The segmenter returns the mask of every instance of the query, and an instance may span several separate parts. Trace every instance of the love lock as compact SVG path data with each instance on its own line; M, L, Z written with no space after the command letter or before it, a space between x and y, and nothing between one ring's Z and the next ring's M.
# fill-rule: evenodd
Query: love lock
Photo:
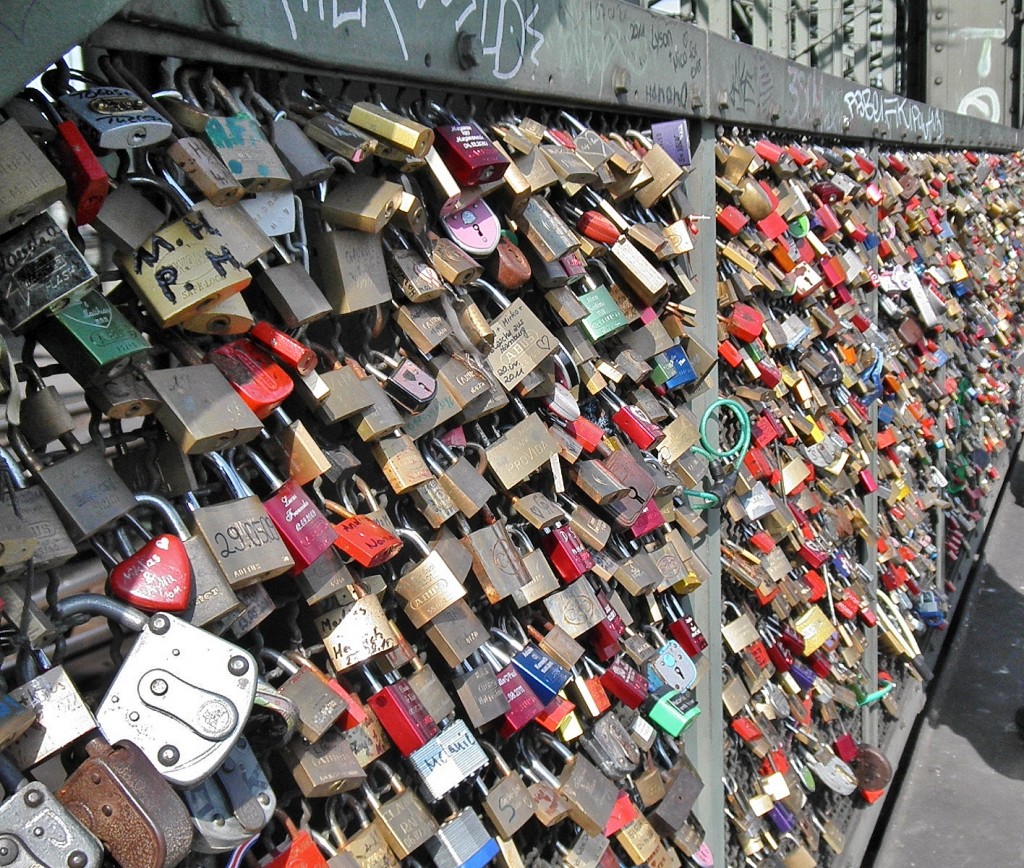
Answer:
M263 829L273 816L276 805L276 797L259 762L245 739L240 739L233 747L226 760L210 778L182 793L197 834L193 844L195 850L206 853L220 853L235 849Z
M195 786L213 773L222 764L237 741L250 715L257 689L257 668L253 656L228 642L169 614L159 612L148 619L126 605L98 595L84 594L62 600L52 609L58 619L80 614L103 615L124 628L141 634L117 673L96 714L101 733L111 742L126 739L135 743L170 783L183 787Z

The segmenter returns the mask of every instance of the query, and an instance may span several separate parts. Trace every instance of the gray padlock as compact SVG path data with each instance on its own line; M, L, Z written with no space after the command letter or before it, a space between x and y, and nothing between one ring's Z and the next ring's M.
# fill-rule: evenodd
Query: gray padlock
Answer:
M182 796L189 810L196 832L193 846L198 852L219 853L235 849L263 829L273 816L276 805L276 797L257 758L246 740L242 737L233 747L227 758L211 777L197 786L184 790Z
M40 783L27 781L7 757L0 755L0 782L10 795L0 806L0 852L5 868L37 868L41 866L66 866L70 868L101 868L103 860L103 848L98 839L88 830Z
M248 652L164 612L147 619L129 607L100 595L84 594L62 599L52 610L59 619L82 613L108 617L125 629L141 634L122 664L99 707L96 716L100 730L110 743L125 739L136 744L170 783L183 787L193 786L208 777L222 764L239 737L249 717L256 694L258 672L254 658Z

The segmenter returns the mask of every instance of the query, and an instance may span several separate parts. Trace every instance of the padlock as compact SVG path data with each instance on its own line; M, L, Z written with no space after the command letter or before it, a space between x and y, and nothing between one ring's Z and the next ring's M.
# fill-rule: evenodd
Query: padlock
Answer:
M98 280L96 273L59 225L47 214L40 214L0 240L0 315L13 331L20 333L30 326L35 319L47 313L59 310L95 287Z
M84 868L99 868L103 859L103 848L100 842L84 824L71 812L41 783L28 781L7 757L0 756L0 779L7 797L0 805L0 846L10 855L11 865L75 865Z
M223 481L233 500L201 506L193 495L187 496L186 501L191 511L190 521L198 536L202 537L219 562L232 587L236 589L275 577L294 567L295 562L284 543L277 528L258 499L226 459L213 452L205 454L207 463Z
M293 739L283 750L283 758L302 794L308 798L322 798L357 789L366 782L366 774L345 734L335 728L329 730L313 745Z
M335 671L342 672L394 649L399 643L377 596L367 592L357 581L348 587L355 598L354 602L332 611L325 617L318 618L318 626L324 641L325 649Z
M0 558L5 569L12 573L17 572L18 565L31 558L37 569L47 570L60 566L76 554L76 549L49 499L40 485L29 486L21 466L7 447L0 447L0 456L10 485L0 502L0 529L3 533L3 548Z
M459 808L450 796L445 802L452 813L441 825L436 835L427 842L425 848L438 868L456 868L487 865L499 854L499 848L497 842L487 831L478 815L473 808L465 807Z
M550 748L553 755L563 761L564 765L560 775L558 791L568 804L570 817L588 834L602 835L615 807L618 796L618 788L586 758L572 752L558 740L545 733L536 736L540 743Z
M260 454L246 447L242 447L241 453L271 487L273 493L262 505L277 529L284 545L294 562L291 572L297 573L307 568L334 544L337 538L337 532L298 483L292 479L281 481Z
M0 212L0 226L5 232L17 228L61 198L66 193L66 183L64 179L15 118L9 118L0 125L0 151L4 156L3 166L0 170L0 199L4 204Z
M419 413L426 409L437 393L436 379L407 357L391 357L377 351L371 351L369 355L375 364L364 364L363 367L377 378L390 398L410 413Z
M66 598L53 607L55 615L66 618L78 613L99 614L111 618L122 627L141 634L119 670L96 714L101 731L116 738L130 735L165 778L184 787L204 780L223 760L239 736L251 710L256 690L255 661L247 652L163 612L147 619L123 604L98 595L84 594ZM219 665L211 672L214 660Z
M311 270L335 313L348 314L390 302L392 298L380 236L350 229L325 232L314 238L311 248Z
M134 498L95 444L81 446L73 434L67 434L60 438L69 451L51 464L43 465L38 455L32 452L16 425L10 427L9 438L23 465L29 469L38 480L40 487L47 494L72 540L80 541L96 533L127 513L134 505Z
M203 359L213 365L221 372L253 413L260 419L265 419L285 401L293 390L293 381L272 356L257 343L247 338L241 338L214 348Z
M112 745L95 736L85 745L88 756L75 770L56 793L57 799L100 840L118 863L131 868L171 868L183 860L190 850L193 838L192 825L185 805L141 749L130 740L118 741Z
M288 840L286 846L273 854L267 865L276 868L327 868L328 863L319 852L327 845L326 839L314 840L309 830L300 830L283 811L277 810L276 817L284 826L288 834ZM336 848L330 847L330 851L337 853ZM347 867L349 863L343 860L342 864Z
M351 557L364 567L377 567L391 559L402 550L402 540L385 527L381 526L365 515L357 514L343 504L328 499L324 501L325 508L344 519L333 526L337 536L333 544L340 551Z
M380 233L391 219L400 203L402 189L400 185L378 177L341 171L335 177L335 182L321 205L322 218L330 225L375 234Z
M226 233L219 225L219 216L209 211L197 211L183 193L174 191L170 184L152 179L152 184L170 200L178 212L179 218L156 232L132 253L117 252L114 256L115 262L128 283L160 326L166 328L180 323L245 288L251 282L251 275L224 241Z
M500 520L492 524L486 524L476 531L472 531L462 538L462 544L471 555L473 572L489 601L496 604L526 585L530 580L520 555L509 536L504 521Z
M524 528L509 524L506 529L510 539L515 543L525 569L530 578L528 583L512 591L512 599L521 608L538 601L559 588L559 582L543 552L535 547ZM562 631L566 638L573 642L569 636Z
M430 717L416 693L404 678L383 686L370 669L364 665L361 670L373 692L367 703L402 756L407 757L421 748L439 733L437 723Z
M33 660L21 669L25 682L11 689L10 697L33 713L35 719L21 736L7 747L7 755L21 770L28 770L68 747L96 727L96 720L71 678L61 666L50 667L48 661L39 653L39 657L47 668L38 674Z
M182 797L189 811L195 831L193 846L197 851L207 853L221 853L236 849L265 827L274 815L277 802L265 773L247 741L242 737L235 745L225 761L210 778L198 785L182 791Z
M145 338L106 297L91 289L50 315L39 318L32 329L32 337L38 340L50 354L84 386L119 375L125 368L146 358L150 351L150 344Z
M438 618L442 613L466 595L466 589L443 555L436 548L431 550L418 535L406 528L397 528L396 532L400 538L415 547L424 558L420 563L413 565L404 573L395 586L395 592L403 602L403 609L415 627L422 627Z
M415 304L438 299L445 291L445 284L434 268L428 263L426 255L411 247L405 233L392 229L382 239L390 274L407 299Z
M259 653L290 677L277 690L295 704L298 716L296 728L300 735L313 745L338 721L348 706L328 685L326 676L316 671L308 660L297 662L286 655L264 647Z
M85 90L66 93L58 98L58 108L63 115L74 119L81 124L89 141L96 147L106 150L116 150L155 145L168 138L172 132L172 126L162 115L156 112L137 94L125 88L106 86L95 86Z
M380 794L368 784L364 789L367 803L374 816L374 822L390 848L399 859L405 859L437 833L439 825L416 794L405 787L393 769L381 760L373 766L383 773L387 780L385 791L390 790L393 794L392 798L381 802Z
M455 718L425 745L408 757L409 762L420 781L423 795L431 803L436 802L460 784L470 779L488 765L487 756L463 720Z
M177 614L184 612L192 602L194 594L192 569L182 540L167 533L154 537L147 532L143 535L144 545L136 550L124 527L118 527L115 532L123 560L119 560L95 538L91 543L109 570L107 587L110 594L135 608L148 612L168 611Z
M253 89L251 80L247 74L242 77L244 82L243 101L254 115L254 108L263 115L269 130L269 138L291 178L291 188L298 190L307 189L328 180L334 172L334 168L296 121L278 111L259 93Z
M423 157L434 142L435 135L432 129L410 118L390 111L371 102L361 101L348 107L348 121L403 152L416 157Z

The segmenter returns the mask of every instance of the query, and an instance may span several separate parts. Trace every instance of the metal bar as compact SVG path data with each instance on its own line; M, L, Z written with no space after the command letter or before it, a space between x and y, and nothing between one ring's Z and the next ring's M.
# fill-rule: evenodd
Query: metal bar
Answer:
M440 5L352 2L359 12L320 15L318 5L289 0L263 6L234 25L217 29L207 20L203 0L179 0L173 5L155 0L136 0L116 23L100 28L90 43L126 50L177 54L210 62L243 58L246 65L302 69L375 80L649 114L708 117L730 123L857 140L880 139L901 146L965 147L984 150L1020 150L1024 136L1019 130L960 115L837 78L703 30L695 26L615 0L563 0L558 4L541 4L533 0ZM718 101L718 91L739 88L743 71L753 76L752 99Z
M769 4L773 0L752 0L751 13L752 45L756 48L766 51L771 51L770 20Z
M723 773L725 752L723 709L721 698L724 657L720 625L722 606L720 550L721 539L719 510L710 510L704 513L709 529L697 552L710 571L711 579L689 597L697 623L709 625L705 635L709 644L703 653L709 671L698 686L697 697L702 713L686 735L686 751L695 763L705 785L695 810L706 831L706 841L713 852L716 866L726 864ZM714 150L716 142L714 124L700 123L700 138L693 151L691 171L686 180L686 192L697 214L711 215L715 213L716 195ZM717 279L715 232L702 229L694 238L694 250L689 254L697 290L702 298L713 298ZM714 305L699 304L695 337L703 346L717 346L717 310ZM699 417L719 394L717 365L708 376L705 390L694 398L690 409Z
M67 3L63 0L0 0L0 36L3 40L4 49L0 54L0 103L4 103L65 52L86 39L90 33L117 13L127 4L127 0L92 0L88 2Z
M792 12L792 7L788 0L770 0L771 28L771 38L770 49L772 54L781 57L790 57L790 28L789 19Z
M810 42L810 15L808 7L798 0L790 0L791 6L792 28L793 26L791 48L787 58L792 59L804 57L809 48ZM809 4L810 0L803 0Z
M869 85L869 34L870 16L868 0L856 0L853 4L853 16L850 22L853 29L853 65L852 76L853 80L863 85Z
M896 0L881 0L881 23L879 40L882 57L881 64L881 77L877 85L890 91L895 91L897 87L897 75L898 67L896 51L896 38L895 34L897 23Z
M841 8L836 8L842 0L818 0L815 4L817 16L816 43L816 67L826 73L838 76L842 76L841 61Z
M865 630L866 644L863 660L868 677L867 692L878 690L878 630ZM876 703L864 707L861 720L864 742L871 745L877 745L879 740L881 711ZM870 579L870 595L873 599L878 591L878 547L870 544L865 547L867 561L865 565ZM864 510L868 528L877 530L879 518L879 495L877 490L866 495L864 499ZM870 429L872 442L877 442L879 401L874 401L870 407ZM874 479L879 479L879 457L877 449L869 453L869 469ZM872 292L867 300L868 306L874 321L878 320L878 293ZM873 208L868 228L873 232L878 232L878 212ZM877 163L880 153L877 147L870 150L869 159ZM878 265L878 256L873 264Z

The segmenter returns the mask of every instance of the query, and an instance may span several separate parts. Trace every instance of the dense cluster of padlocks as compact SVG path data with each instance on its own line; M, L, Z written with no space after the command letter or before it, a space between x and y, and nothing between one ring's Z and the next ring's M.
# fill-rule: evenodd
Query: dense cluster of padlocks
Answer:
M751 420L751 443L723 520L722 551L726 669L723 698L734 747L726 762L726 798L733 835L730 865L774 850L787 866L809 866L843 850L844 837L835 802L846 795L874 802L892 777L891 763L878 746L860 742L861 708L879 701L892 719L904 679L932 677L918 645L924 630L946 627L947 581L995 474L991 457L1010 443L1017 410L1018 285L1020 165L1017 157L987 158L970 153L874 154L754 140L721 140L718 154L722 391L743 400ZM880 639L881 672L868 672L862 664L870 630ZM938 509L946 511L949 531L944 552L937 537ZM877 565L878 587L872 587L872 558Z
M722 515L726 722L736 747L725 764L735 860L771 858L801 868L843 848L823 792L871 798L889 782L885 754L855 738L858 707L894 700L904 670L926 678L917 629L944 622L938 557L957 558L1012 422L1019 165L1014 157L890 154L723 138L719 149L719 346L695 336L699 308L713 303L688 262L695 233L713 230L684 194L690 157L686 121L656 122L645 132L551 110L460 118L424 95L352 100L315 81L254 82L239 70L139 64L103 56L88 77L58 64L4 108L0 131L0 316L4 322L7 432L0 587L12 660L0 729L0 851L7 864L95 868L107 858L126 868L205 865L665 866L712 863L693 808L704 786L680 739L701 712L695 697L709 643L687 597L708 580L705 513ZM63 660L67 634L96 615L112 623L114 668L96 683L76 684ZM104 594L62 594L61 567L91 551L105 563ZM91 410L87 443L49 377L71 374ZM890 652L885 686L860 664L868 630L876 629ZM721 395L699 418L688 402L719 379ZM935 508L953 517L945 553L936 550ZM107 253L91 265L82 251L94 232ZM876 558L883 587L870 588Z

